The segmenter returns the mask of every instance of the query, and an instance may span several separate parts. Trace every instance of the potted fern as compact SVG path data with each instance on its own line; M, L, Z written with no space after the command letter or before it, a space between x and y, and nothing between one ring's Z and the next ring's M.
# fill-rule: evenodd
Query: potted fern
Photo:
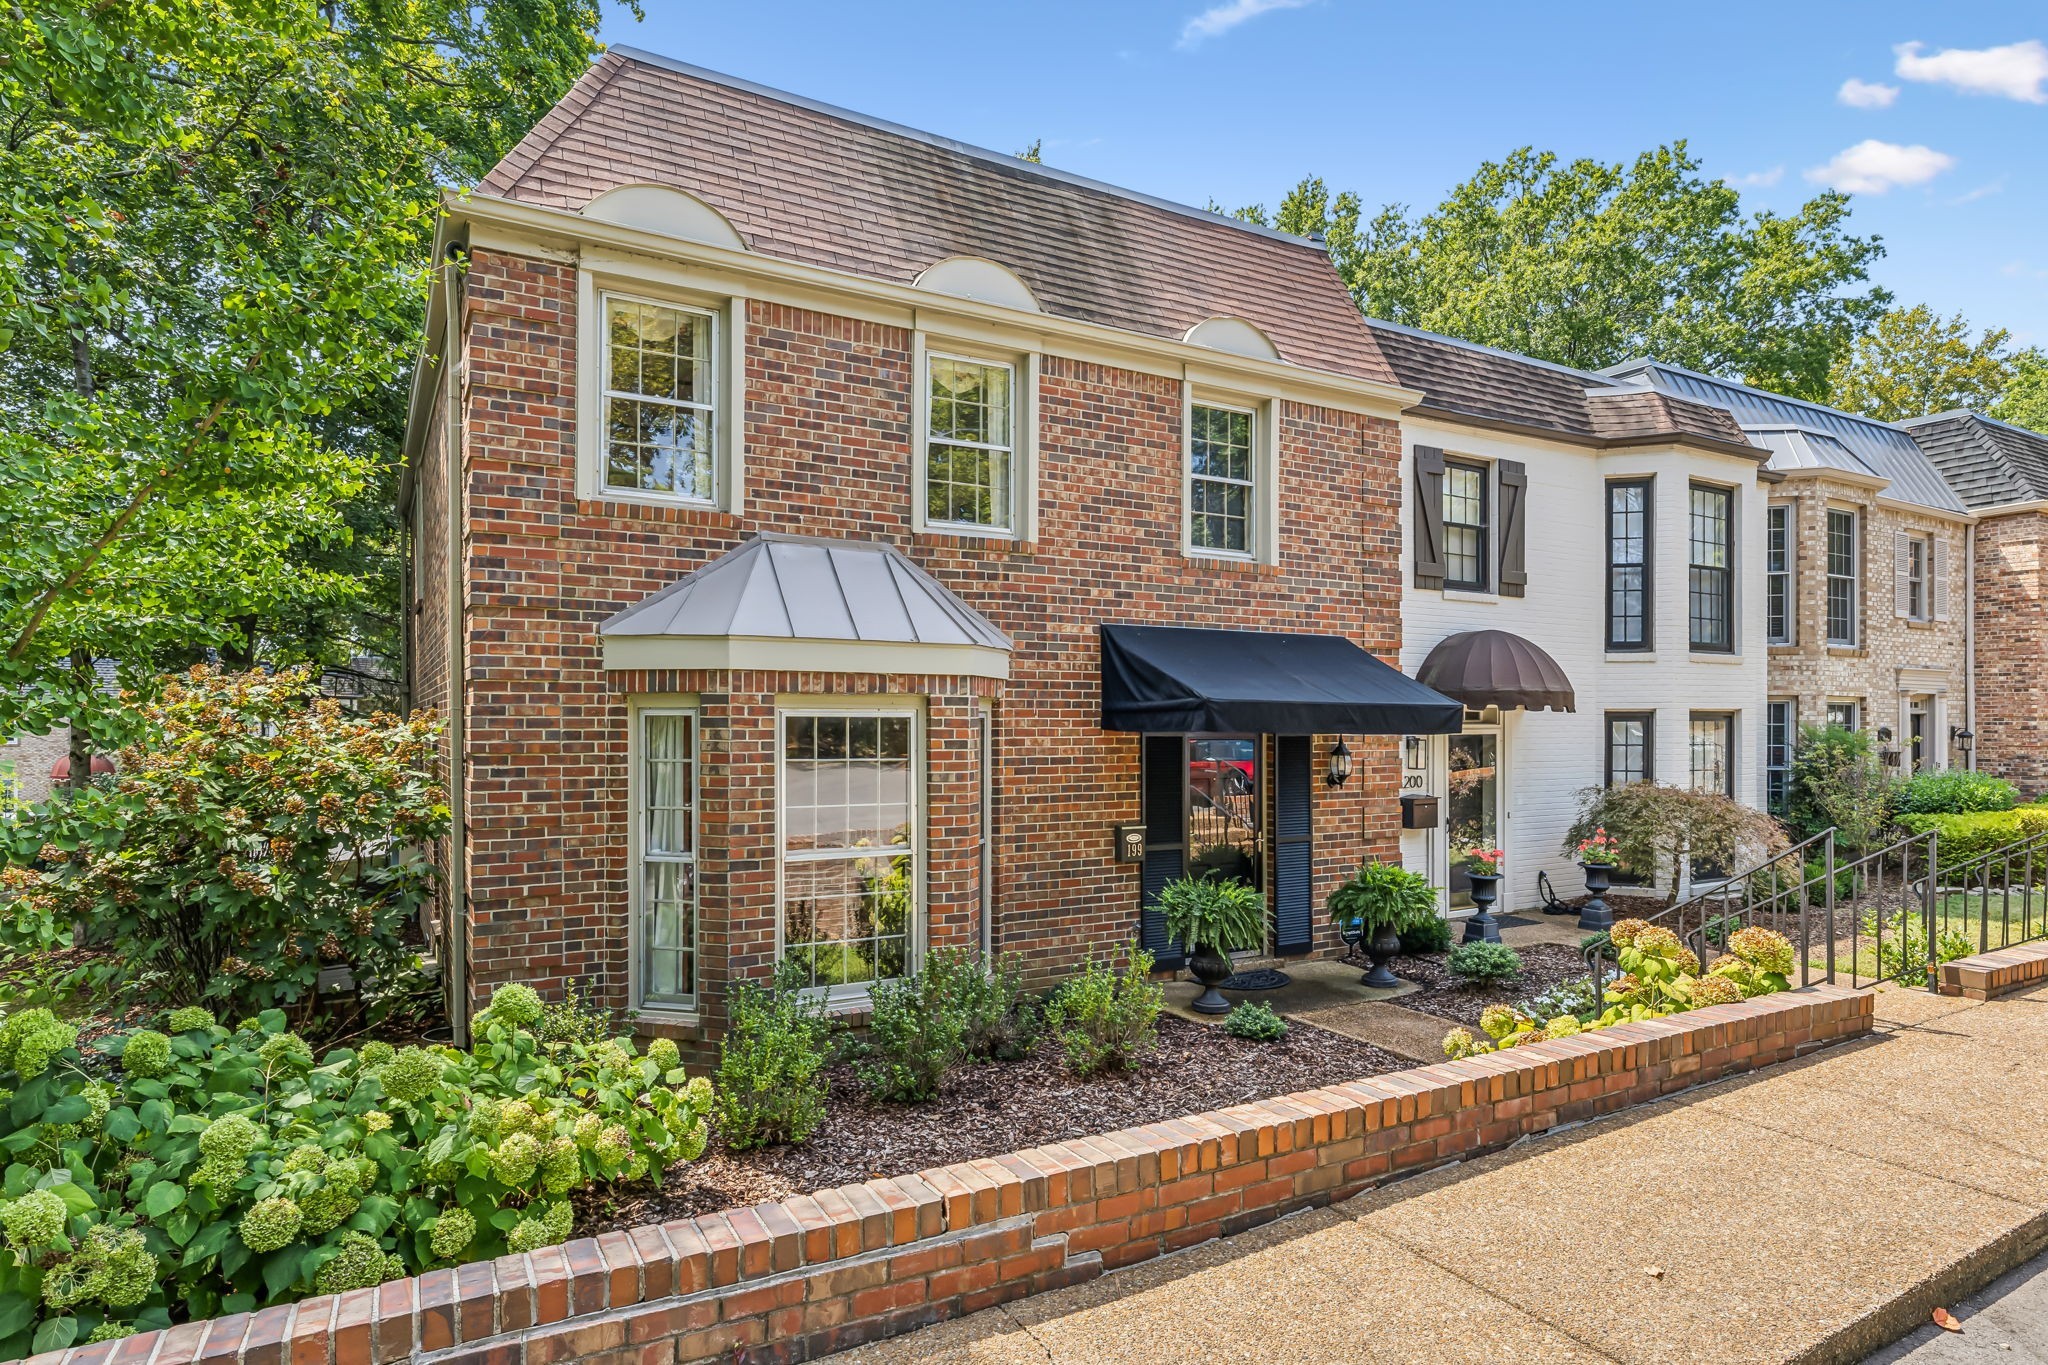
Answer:
M1226 1014L1232 1006L1216 987L1233 973L1228 952L1258 949L1264 945L1266 917L1264 897L1257 888L1235 880L1214 877L1198 878L1185 876L1160 889L1154 902L1163 915L1169 937L1186 949L1189 972L1204 988L1190 1007L1203 1014Z
M1358 947L1370 957L1371 965L1361 982L1368 987L1389 988L1401 984L1386 963L1400 951L1400 934L1417 930L1438 917L1438 893L1426 876L1389 863L1369 861L1331 894L1327 903L1330 916L1343 930L1356 926Z

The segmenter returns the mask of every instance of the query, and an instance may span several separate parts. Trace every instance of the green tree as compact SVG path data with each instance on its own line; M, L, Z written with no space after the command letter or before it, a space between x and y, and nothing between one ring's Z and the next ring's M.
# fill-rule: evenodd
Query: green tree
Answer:
M1954 409L1986 410L1993 405L2015 377L2014 357L2006 349L2010 334L2002 328L1986 328L1973 340L1970 326L1960 313L1945 319L1924 304L1887 310L1836 364L1831 376L1830 403L1885 422Z
M1238 216L1304 234L1320 233L1359 306L1369 315L1584 368L1599 368L1644 353L1703 372L1734 374L1773 391L1824 399L1832 366L1891 301L1883 290L1866 286L1870 264L1882 254L1881 239L1848 234L1849 199L1823 192L1790 217L1765 211L1745 215L1735 188L1700 176L1700 164L1682 141L1643 153L1630 165L1572 161L1526 147L1482 166L1438 207L1416 217L1403 205L1388 205L1369 218L1355 193L1332 193L1318 177L1300 181L1270 218L1259 205L1236 211Z
M212 647L232 659L334 657L376 640L357 614L369 609L396 624L395 528L385 510L440 187L481 174L588 64L601 0L276 0L236 7L205 0L110 6L90 0L31 0L0 14L0 356L0 733L73 723L74 775L85 775L84 755L125 739L125 709L103 704L94 659L118 659L130 683Z
M2013 356L2012 375L2001 397L1991 410L1990 415L1998 419L2039 433L2048 434L2048 352L2034 346Z

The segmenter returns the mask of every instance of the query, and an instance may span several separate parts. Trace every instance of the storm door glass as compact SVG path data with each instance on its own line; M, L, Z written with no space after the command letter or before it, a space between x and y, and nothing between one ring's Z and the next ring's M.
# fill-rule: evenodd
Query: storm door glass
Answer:
M1499 737L1496 733L1469 732L1448 737L1447 793L1444 804L1450 857L1455 860L1470 849L1497 849L1499 834L1498 812L1499 780L1498 751ZM1448 878L1452 909L1471 906L1469 876L1454 862Z
M1191 873L1199 876L1206 872L1255 886L1260 885L1259 857L1262 844L1262 824L1260 804L1259 742L1255 737L1194 739L1188 743L1188 788Z

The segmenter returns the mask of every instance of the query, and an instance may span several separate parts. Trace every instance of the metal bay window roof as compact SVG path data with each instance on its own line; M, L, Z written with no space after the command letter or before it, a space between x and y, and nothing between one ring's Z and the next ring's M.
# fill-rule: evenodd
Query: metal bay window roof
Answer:
M881 544L762 533L599 625L606 668L779 669L865 673L928 673L1007 678L1012 640L892 546Z

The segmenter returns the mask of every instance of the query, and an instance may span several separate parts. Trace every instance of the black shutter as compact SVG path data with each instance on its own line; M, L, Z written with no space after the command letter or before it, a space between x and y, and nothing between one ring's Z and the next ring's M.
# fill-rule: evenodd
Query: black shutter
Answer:
M1185 740L1181 735L1144 735L1142 739L1141 783L1142 817L1146 832L1146 849L1141 871L1141 905L1139 915L1139 945L1153 954L1156 968L1178 968L1184 960L1180 945L1169 942L1163 914L1154 907L1157 892L1183 875L1185 862L1186 774Z
M1500 588L1503 596L1524 597L1527 583L1526 560L1526 521L1527 481L1526 466L1518 461L1501 460L1496 462L1501 515Z
M1441 589L1445 571L1443 513L1444 454L1440 448L1417 446L1413 451L1414 482L1413 530L1414 540L1414 587L1428 589Z
M1313 740L1306 736L1280 736L1275 739L1273 922L1274 952L1281 955L1301 955L1313 950L1315 934L1313 894L1312 836Z

